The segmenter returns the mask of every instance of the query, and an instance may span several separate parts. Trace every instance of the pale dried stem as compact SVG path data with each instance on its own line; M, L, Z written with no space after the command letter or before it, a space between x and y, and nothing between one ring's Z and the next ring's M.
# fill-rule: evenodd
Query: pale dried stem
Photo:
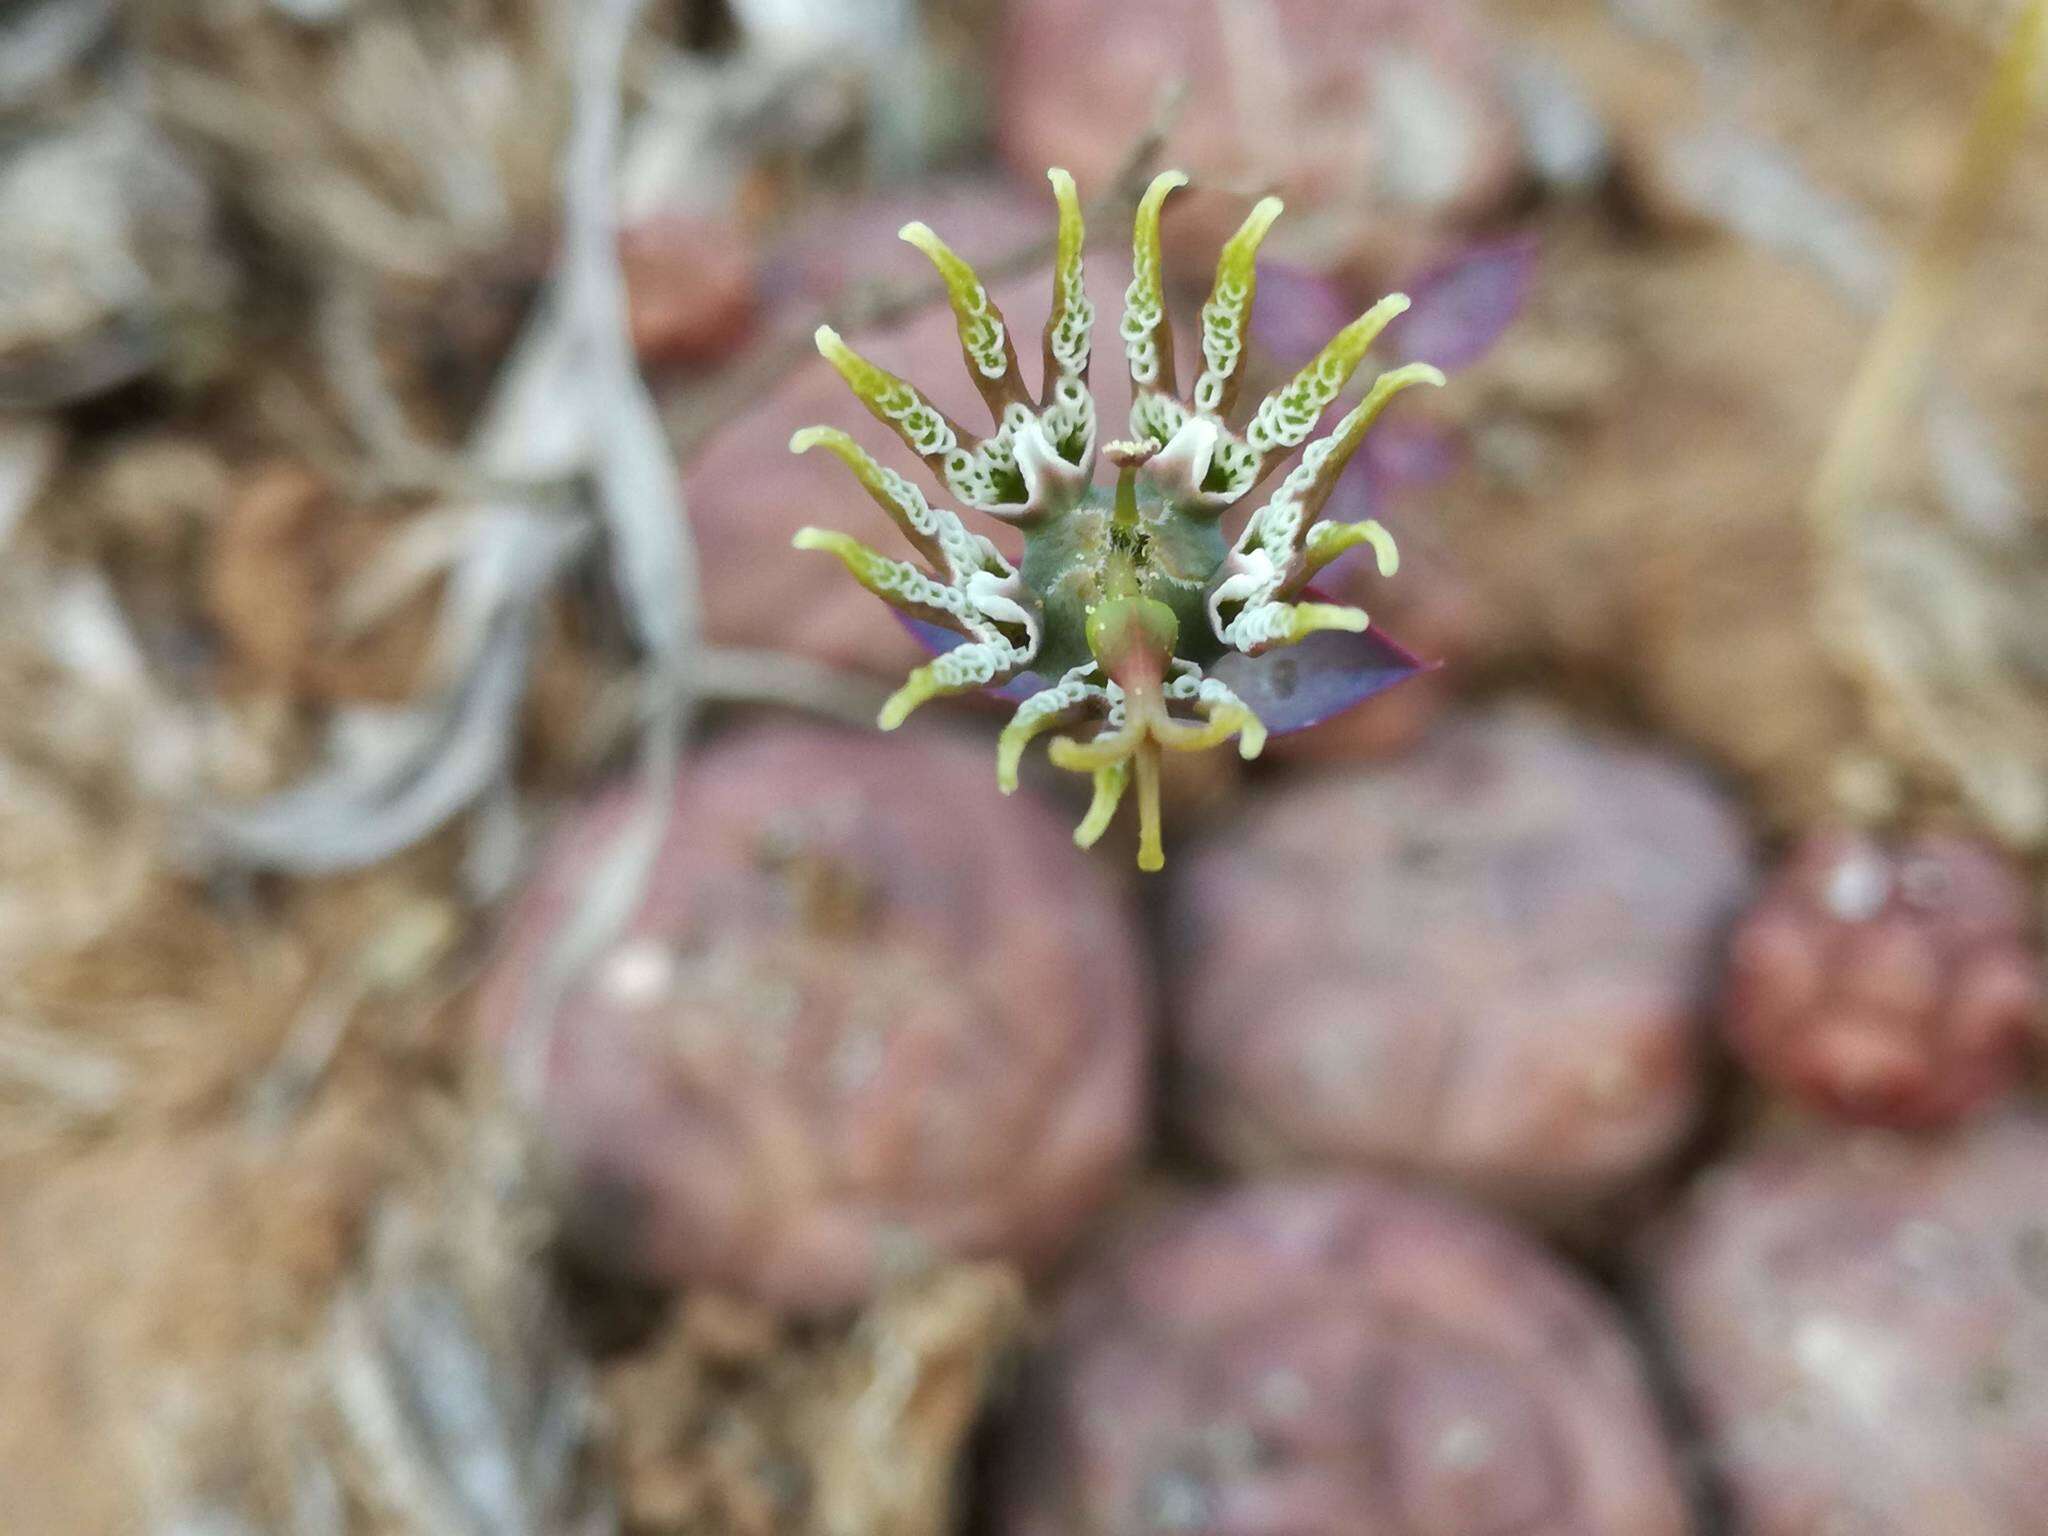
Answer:
M2031 0L2013 30L1960 149L1955 175L1906 272L1903 284L1865 352L1809 491L1804 511L1824 572L1821 619L1824 640L1864 700L1873 726L1917 763L1952 784L1965 777L1941 726L1914 688L1887 674L1873 637L1878 622L1860 557L1860 542L1888 456L1927 381L1940 337L1958 301L1962 283L2023 145L2026 125L2048 82L2048 0Z

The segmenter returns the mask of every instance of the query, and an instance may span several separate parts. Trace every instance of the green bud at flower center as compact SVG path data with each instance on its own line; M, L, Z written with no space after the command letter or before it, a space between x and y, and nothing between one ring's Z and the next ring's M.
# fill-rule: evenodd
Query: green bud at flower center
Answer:
M1086 615L1085 628L1089 649L1106 674L1121 681L1134 673L1154 682L1163 675L1166 661L1174 655L1180 626L1171 608L1157 599L1135 594L1106 600L1093 606Z

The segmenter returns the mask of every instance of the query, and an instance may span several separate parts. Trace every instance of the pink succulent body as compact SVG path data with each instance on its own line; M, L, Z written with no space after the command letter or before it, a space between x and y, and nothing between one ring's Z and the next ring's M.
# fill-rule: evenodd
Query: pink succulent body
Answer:
M1104 1255L1077 1281L1009 1424L997 1488L1002 1536L1136 1536L1183 1530L1213 1536L1438 1536L1681 1536L1687 1525L1671 1458L1638 1362L1614 1318L1600 1300L1517 1234L1452 1204L1373 1181L1247 1188L1174 1206Z
M1603 740L1546 713L1512 708L1447 719L1407 756L1367 774L1325 775L1263 798L1235 834L1196 850L1168 908L1171 942L1184 959L1173 971L1174 1111L1193 1141L1232 1170L1363 1167L1425 1176L1526 1213L1572 1225L1641 1185L1683 1143L1701 1108L1707 991L1719 970L1721 939L1750 879L1747 838L1733 810L1703 777L1658 755Z
M1869 1536L2048 1536L2048 1207L2043 1201L2048 1125L2013 1115L1937 1139L1809 1125L1709 1171L1651 1249L1648 1268L1658 1316L1681 1383L1697 1414L1737 1530L1748 1536L1808 1536L1837 1530Z
M565 827L513 922L480 996L485 1029L509 1041L533 1007L554 1008L540 1114L572 1173L569 1224L576 1245L599 1266L645 1280L721 1285L796 1313L830 1311L866 1298L891 1272L954 1256L1000 1257L1033 1267L1054 1255L1121 1175L1140 1137L1145 1036L1137 937L1105 883L1074 857L1051 810L1026 798L988 815L978 756L950 741L889 742L825 729L777 728L713 745L685 771L644 898L620 938L557 1000L547 998L551 950L635 800L623 789L596 803Z
M2042 996L2040 967L2028 940L2030 896L2018 872L1992 848L1961 836L1928 834L1892 850L1864 835L1828 831L1804 840L1739 927L1733 948L1726 1021L1733 1046L1760 1080L1840 1120L1904 1128L1947 1126L2012 1087L2020 1074L2029 1037L2039 1022Z

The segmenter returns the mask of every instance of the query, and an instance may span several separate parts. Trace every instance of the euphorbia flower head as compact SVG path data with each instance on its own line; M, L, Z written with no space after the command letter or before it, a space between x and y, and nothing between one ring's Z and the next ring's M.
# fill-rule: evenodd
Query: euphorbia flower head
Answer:
M1048 754L1057 766L1093 775L1094 800L1075 837L1085 847L1101 836L1133 778L1140 794L1140 867L1160 868L1159 753L1211 748L1235 736L1243 757L1257 756L1270 728L1308 723L1262 718L1254 702L1272 695L1255 660L1319 635L1357 637L1345 660L1359 680L1337 708L1417 669L1404 652L1371 634L1363 610L1313 600L1305 586L1320 568L1360 543L1372 546L1381 576L1395 573L1396 546L1380 523L1317 521L1341 473L1387 402L1411 384L1444 382L1437 369L1417 363L1382 374L1330 434L1312 444L1230 539L1222 526L1307 440L1384 328L1409 302L1390 295L1342 330L1304 369L1249 411L1238 409L1258 247L1282 208L1277 198L1260 200L1224 248L1200 324L1201 360L1190 389L1180 389L1162 282L1160 215L1166 197L1187 179L1171 171L1153 180L1136 211L1133 269L1119 332L1134 392L1128 438L1103 442L1089 380L1095 312L1083 286L1083 221L1072 177L1050 171L1060 217L1051 312L1044 331L1042 385L1035 397L1024 384L1014 336L973 271L921 222L901 234L930 257L946 284L966 361L995 426L977 439L937 409L917 389L858 354L827 326L816 343L872 413L893 429L960 503L1020 529L1025 548L1019 565L833 427L812 427L793 437L794 452L823 446L842 459L913 544L923 563L888 558L844 534L805 527L796 546L835 552L859 582L927 631L934 625L951 647L914 672L881 710L880 727L891 730L930 697L1027 683L1030 687L998 744L998 784L1010 793L1025 746L1042 732L1061 729ZM1098 459L1114 470L1113 484L1096 484Z

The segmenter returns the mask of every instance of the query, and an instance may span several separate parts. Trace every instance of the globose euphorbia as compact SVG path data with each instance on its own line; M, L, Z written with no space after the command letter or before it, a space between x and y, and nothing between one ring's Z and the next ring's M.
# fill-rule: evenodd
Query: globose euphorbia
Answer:
M805 527L796 545L836 553L858 581L916 624L942 653L913 672L880 713L889 730L932 697L998 687L1021 701L998 746L999 785L1012 791L1025 747L1042 732L1062 729L1049 751L1056 766L1093 775L1094 799L1075 837L1085 847L1100 837L1134 778L1139 792L1141 868L1160 868L1159 753L1212 748L1234 737L1248 759L1271 732L1307 725L1419 670L1414 658L1371 630L1363 610L1317 601L1306 584L1346 549L1369 543L1384 576L1398 563L1393 541L1377 521L1317 521L1339 475L1388 401L1411 384L1444 382L1438 370L1419 363L1381 374L1354 408L1261 500L1256 493L1307 439L1407 298L1390 295L1346 327L1307 366L1250 410L1239 409L1258 248L1282 205L1264 198L1225 246L1200 321L1200 366L1188 391L1179 388L1161 275L1160 218L1165 197L1187 179L1175 171L1155 178L1136 210L1132 279L1118 332L1134 389L1128 437L1104 442L1088 380L1096 315L1083 287L1083 222L1072 177L1049 172L1060 212L1052 307L1044 332L1042 388L1026 389L1013 334L972 269L922 223L901 234L930 257L945 281L967 364L995 426L978 438L944 415L920 391L857 353L825 326L817 345L866 406L922 458L953 498L1022 532L1019 564L833 427L810 427L791 440L797 453L824 446L844 461L924 560L894 560L841 533ZM1233 540L1223 526L1240 505L1254 506ZM1095 483L1099 458L1115 473L1112 485ZM1286 649L1291 665L1277 670L1263 659Z

